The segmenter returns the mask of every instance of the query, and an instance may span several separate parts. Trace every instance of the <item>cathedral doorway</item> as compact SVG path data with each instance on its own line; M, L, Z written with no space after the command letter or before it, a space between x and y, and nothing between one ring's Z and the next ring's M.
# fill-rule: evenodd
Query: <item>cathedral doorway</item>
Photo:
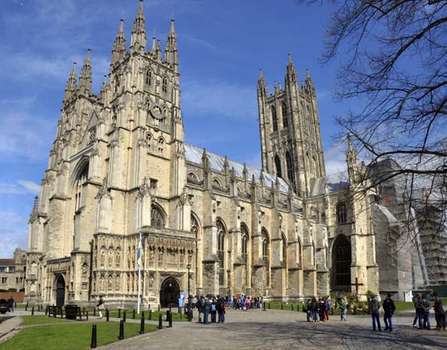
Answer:
M63 276L61 275L63 274L59 274L56 278L56 306L63 306L65 303L65 281Z
M342 234L337 236L333 245L332 252L332 289L339 291L345 291L347 292L351 290L351 244L349 238Z
M160 303L161 307L171 307L178 306L178 300L180 296L180 288L177 280L173 277L169 277L164 280L161 286L160 293Z

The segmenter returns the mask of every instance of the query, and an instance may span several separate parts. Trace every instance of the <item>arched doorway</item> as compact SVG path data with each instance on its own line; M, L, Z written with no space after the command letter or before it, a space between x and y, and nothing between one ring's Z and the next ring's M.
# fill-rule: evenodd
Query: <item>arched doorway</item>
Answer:
M65 303L65 282L64 278L60 273L56 278L56 306L63 306Z
M342 234L335 239L332 250L332 289L340 291L351 291L351 244L349 238Z
M161 307L170 307L178 306L178 301L180 294L180 288L177 280L173 277L169 277L163 281L160 291L160 303Z

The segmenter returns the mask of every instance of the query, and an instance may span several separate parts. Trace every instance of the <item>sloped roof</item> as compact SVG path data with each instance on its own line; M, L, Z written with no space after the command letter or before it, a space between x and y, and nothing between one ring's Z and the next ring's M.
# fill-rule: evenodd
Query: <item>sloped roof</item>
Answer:
M4 265L2 266L6 265L10 266L11 265L15 265L15 260L13 259L0 259L0 265Z
M379 204L374 204L375 208L385 216L389 224L389 225L393 226L394 225L399 225L399 221L396 218L390 211L387 207L384 206Z
M261 171L266 185L276 184L275 183L278 178L280 192L289 192L289 186L287 182L281 178L277 177L266 172L256 168L252 168L247 166L247 172L248 180L251 180L253 175L254 175L256 183L260 183L260 179ZM202 157L204 150L203 148L187 144L185 144L185 152L186 160L190 162L198 165L202 165ZM221 172L224 168L225 157L207 151L207 155L209 160L209 164L212 170ZM228 159L229 169L234 168L236 176L243 177L243 173L244 165L240 163Z

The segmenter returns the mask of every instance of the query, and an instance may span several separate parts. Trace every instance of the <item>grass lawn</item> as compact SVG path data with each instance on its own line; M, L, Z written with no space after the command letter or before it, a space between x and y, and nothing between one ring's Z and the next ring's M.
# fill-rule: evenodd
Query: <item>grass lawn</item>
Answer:
M283 302L283 303L275 301L271 301L273 302L266 302L266 308L269 309L283 310L292 311L302 311L303 305L302 303L292 303L294 302L287 303ZM262 304L261 307L262 309Z
M0 350L74 350L89 349L90 345L92 328L92 323L70 322L61 323L47 326L30 327L22 330L15 336L4 343L0 343ZM117 341L119 330L119 322L97 323L97 340L98 346L103 345ZM139 331L139 324L133 324L127 323L125 326L125 338L131 337L137 335ZM145 325L145 331L150 332L156 330L155 325Z
M36 315L34 316L22 316L23 321L22 324L24 326L34 325L43 324L57 323L66 322L77 322L75 321L58 318L50 317L42 315Z

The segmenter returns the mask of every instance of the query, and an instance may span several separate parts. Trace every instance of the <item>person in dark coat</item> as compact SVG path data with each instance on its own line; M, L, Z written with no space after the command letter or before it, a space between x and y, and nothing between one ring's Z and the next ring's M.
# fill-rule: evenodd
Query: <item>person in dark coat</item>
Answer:
M380 316L380 304L378 300L377 296L373 295L369 301L369 309L372 319L372 320L373 331L377 331L375 330L381 331Z
M387 296L382 305L384 311L384 315L385 331L387 330L392 331L392 317L395 311L395 306L394 302L391 298L391 294L387 294Z
M436 324L437 322L436 329L442 330L441 329L445 331L446 329L446 317L445 312L443 306L442 299L436 294L434 294L434 304L433 306L435 314Z
M216 323L217 305L216 298L215 300L214 296L210 304L210 305L211 323Z
M15 303L13 298L11 296L8 300L8 305L10 312L13 312L14 310L14 303Z
M223 298L219 298L217 304L218 322L220 323L224 323L225 321L225 301Z

